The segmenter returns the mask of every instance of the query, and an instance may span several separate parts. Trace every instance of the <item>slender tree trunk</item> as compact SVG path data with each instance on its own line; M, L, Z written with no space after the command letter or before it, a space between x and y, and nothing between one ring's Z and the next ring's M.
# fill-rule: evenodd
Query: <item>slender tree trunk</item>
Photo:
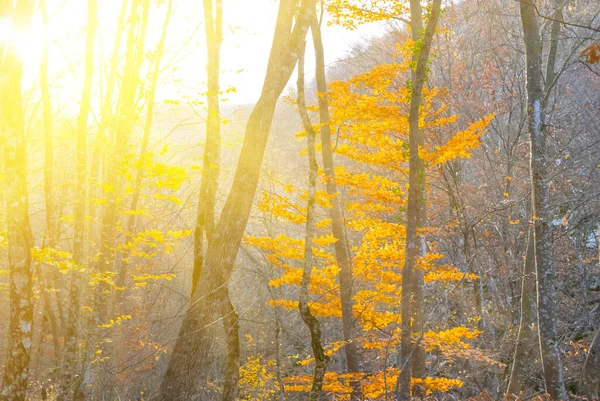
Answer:
M319 108L321 145L324 171L326 178L326 189L329 196L333 196L332 206L329 210L332 234L336 240L334 246L336 261L340 270L338 276L340 284L340 295L342 310L343 339L346 343L344 347L348 371L358 373L360 369L357 344L353 341L354 335L354 319L352 302L353 288L353 280L351 263L346 235L346 229L342 214L342 205L335 179L335 174L331 136L328 94L325 66L324 48L321 33L321 27L315 12L311 22L311 30L315 52L317 89L319 93L318 102ZM358 382L352 382L353 392L351 396L353 400L360 398L360 387Z
M78 329L80 297L79 290L82 280L80 269L86 265L84 240L85 230L86 195L87 177L87 125L90 108L93 78L95 50L95 38L97 23L97 0L87 0L88 14L83 88L77 124L76 155L76 174L75 214L73 248L73 257L76 267L71 272L71 277L69 311L66 334L66 349L64 355L64 366L63 387L60 393L60 397L67 397L73 384L74 374L78 369L80 364L78 353Z
M425 177L425 168L423 160L419 157L418 149L424 145L424 138L419 126L420 109L422 104L422 92L427 76L429 58L434 35L441 10L441 0L434 0L425 32L422 34L421 7L419 0L410 0L412 33L416 44L420 44L412 57L416 62L416 68L412 73L412 86L409 119L409 145L410 149L409 170L409 188L406 223L406 237L405 260L402 272L402 289L401 308L402 320L401 327L400 372L396 388L396 398L400 401L408 401L411 396L412 359L415 351L419 357L424 358L424 353L413 348L412 340L413 314L421 326L423 321L421 307L413 312L412 307L414 294L422 298L419 282L416 287L412 282L420 280L420 276L416 276L413 281L413 272L417 257L426 253L425 238L420 235L418 231L425 226L426 208ZM418 305L422 304L422 300L415 298ZM417 294L413 293L417 288Z
M251 209L258 182L261 165L277 101L295 67L299 46L304 39L308 28L310 13L314 11L315 0L303 0L299 8L294 0L281 0L272 48L262 93L248 121L245 138L232 187L224 207L206 256L192 302L186 313L165 374L162 382L160 391L162 400L185 399L196 393L197 380L202 374L202 368L207 364L213 337L212 325L218 319L219 309L214 307L223 297L222 292L228 283ZM293 22L297 9L298 11L295 25Z
M0 399L8 401L25 401L29 376L29 367L32 337L33 311L34 302L32 291L33 283L31 259L31 250L33 243L29 214L26 178L26 148L22 96L22 64L15 41L0 42L4 46L0 48L0 132L4 155L5 189L9 274L10 315L7 351L2 383L0 389ZM21 32L28 27L34 2L22 0L15 3L13 7L6 5L0 12L7 12L2 16L12 20L15 32Z
M533 312L532 295L535 288L535 254L533 232L530 230L525 261L523 267L523 273L521 290L520 311L520 317L518 333L511 372L508 387L506 393L507 396L514 395L519 397L523 387L525 375L525 365L531 358L531 347L533 338L532 325L534 317Z
M566 400L568 396L566 391L557 334L555 306L556 292L556 281L553 263L552 248L552 211L550 205L550 194L548 180L548 160L544 119L544 87L542 71L542 43L534 3L524 0L519 4L524 37L527 71L527 110L530 141L530 162L532 205L532 212L534 223L534 241L537 281L538 329L546 389L554 400Z
M310 401L317 401L321 396L327 365L327 357L324 352L320 322L311 312L309 306L309 288L313 266L315 262L312 251L314 234L315 218L316 189L318 166L316 158L316 133L310 121L305 102L304 63L305 46L301 46L299 53L297 87L298 94L297 103L307 139L309 172L308 187L307 214L304 254L304 265L299 297L299 311L302 319L309 330L311 339L311 346L315 360L315 365L313 373L313 381L310 396Z
M42 57L40 64L40 86L42 97L45 157L44 164L44 186L46 225L46 242L48 247L53 249L57 247L57 237L58 221L55 202L56 193L54 187L53 177L54 163L54 151L52 129L52 111L48 77L48 38L49 34L48 29L49 22L46 0L41 0L40 5L44 30ZM60 282L57 269L53 269L55 274L47 275L38 267L38 274L41 280L40 284L44 300L44 307L48 316L52 332L54 351L57 365L60 361L59 330L56 317L52 305L50 292L46 290L49 282L57 288ZM57 291L55 295L58 308L61 301Z
M217 192L220 169L221 133L220 135L221 121L219 99L220 53L223 36L222 31L222 0L216 0L213 8L213 0L204 0L204 8L207 54L207 64L206 68L208 77L207 100L208 112L206 126L206 136L203 160L203 167L194 238L194 263L191 294L193 295L201 273L204 255L204 236L205 234L209 245L211 243L215 221L215 201Z

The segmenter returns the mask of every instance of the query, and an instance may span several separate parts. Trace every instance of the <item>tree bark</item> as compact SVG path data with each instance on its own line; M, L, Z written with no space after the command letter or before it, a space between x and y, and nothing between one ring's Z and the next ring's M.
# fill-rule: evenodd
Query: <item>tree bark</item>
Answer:
M415 316L419 325L423 324L422 311L422 295L420 289L421 276L417 273L413 281L413 272L417 257L426 253L425 238L417 231L425 226L426 209L426 194L425 190L426 176L424 161L419 157L418 151L424 144L424 138L419 126L420 109L422 104L422 91L427 77L429 57L434 36L441 10L441 0L434 0L427 26L422 34L421 7L419 0L411 0L410 4L411 12L411 25L413 40L420 45L413 55L413 59L416 63L416 69L411 72L412 86L409 116L409 147L410 151L409 166L409 188L406 218L406 233L405 260L402 272L401 315L402 313L400 359L399 364L400 372L396 387L396 398L400 401L408 401L411 396L411 389L412 365L416 364L418 371L422 372L420 362L412 362L412 358L424 358L424 352L417 347L413 351L412 336L412 317ZM413 312L412 308L413 301L420 308Z
M41 0L40 5L44 30L42 57L40 64L40 88L42 96L43 112L44 146L45 153L44 168L44 189L46 224L45 243L50 248L55 249L57 245L58 218L55 201L56 192L54 186L53 174L54 168L54 153L51 100L48 79L48 61L49 55L48 44L49 36L48 27L49 23L48 18L47 4L46 0ZM49 281L51 286L58 288L60 281L58 276L59 272L55 268L52 275L45 274L40 267L37 271L40 278L40 284L44 300L44 307L49 319L52 332L54 351L57 365L60 363L61 348L59 342L59 329L55 312L52 307L51 296L47 289ZM59 316L61 315L60 311L61 299L56 291L55 296Z
M82 95L77 123L76 152L76 188L74 212L75 216L73 236L73 257L75 268L70 272L69 309L66 333L66 340L63 364L64 368L62 381L59 396L64 399L69 396L74 383L77 379L74 374L78 369L80 364L78 353L78 329L80 297L79 291L82 280L80 269L86 265L84 240L85 234L85 224L87 173L87 130L88 116L90 109L93 79L95 48L95 38L97 23L97 11L98 7L97 0L88 0L87 4L88 12L83 86Z
M553 263L552 246L553 239L551 226L553 216L550 203L548 160L544 119L544 87L542 71L542 42L536 15L535 5L528 0L522 0L520 4L520 13L524 36L527 76L527 111L530 142L530 173L532 200L532 210L534 225L534 240L536 267L536 276L538 315L538 329L546 390L554 400L566 400L568 396L566 391L557 334L555 309L556 289L556 281Z
M23 111L22 88L22 65L15 42L9 40L0 46L0 136L0 143L4 149L5 194L6 208L9 275L10 316L7 353L0 393L0 399L10 401L25 401L28 383L30 355L32 339L33 309L34 303L32 290L33 286L33 275L31 261L31 251L33 241L29 217L29 210L26 177L26 142ZM12 20L14 34L19 35L28 27L33 9L33 1L19 0L12 6L7 4L1 11L7 13L1 16Z
M304 252L304 264L299 297L299 310L302 320L310 331L311 346L315 360L315 365L313 373L313 381L310 396L310 401L317 401L321 396L328 358L325 354L322 342L322 334L319 320L311 312L309 306L309 288L313 266L315 262L312 249L315 223L315 212L316 190L318 166L316 158L316 133L309 118L305 102L304 63L305 48L302 46L299 53L297 87L298 94L297 103L307 140L309 174L308 185L307 215Z
M345 223L343 219L341 201L335 179L335 173L332 148L328 94L325 66L324 48L321 33L321 26L314 12L311 23L311 30L315 52L316 72L316 77L320 123L320 133L323 164L326 180L326 188L328 196L334 196L332 206L329 210L332 234L336 240L334 246L336 261L340 270L338 276L340 284L340 295L342 310L342 318L343 338L346 344L344 348L348 372L359 372L360 368L357 345L354 341L354 319L352 303L353 285L352 269L347 240ZM352 382L353 392L351 396L351 400L360 399L360 387L358 382Z
M525 375L525 364L532 356L530 352L533 338L532 328L533 318L533 306L531 297L534 291L535 281L535 254L533 232L530 230L525 261L523 267L523 271L520 306L520 317L519 326L512 368L506 393L507 397L513 395L519 397L523 387Z
M215 202L220 172L220 161L221 139L220 131L221 121L219 98L220 54L223 37L222 30L222 0L216 0L213 8L213 0L204 0L204 7L207 53L208 60L206 68L208 77L207 100L208 112L206 126L206 136L203 163L203 167L194 238L194 263L191 294L193 295L201 273L204 254L204 236L205 234L209 245L214 231L215 217Z
M219 308L213 308L223 297L223 289L227 286L251 209L258 182L261 165L277 101L295 67L299 46L304 39L308 28L310 12L314 12L315 0L303 0L299 8L295 25L293 21L299 6L292 0L281 0L272 48L262 93L248 121L246 135L232 186L207 253L192 301L186 313L165 374L160 389L160 400L184 399L196 393L197 380L202 374L202 369L208 362L209 352L213 342L212 326L218 318Z

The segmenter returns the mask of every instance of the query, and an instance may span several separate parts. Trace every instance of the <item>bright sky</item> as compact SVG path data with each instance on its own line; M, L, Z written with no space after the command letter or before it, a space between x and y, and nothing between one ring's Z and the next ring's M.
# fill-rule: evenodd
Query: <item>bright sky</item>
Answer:
M253 103L257 100L261 89L272 39L278 6L278 2L274 0L224 0L224 41L222 47L222 88L235 87L238 92L229 96L229 104ZM175 8L169 29L165 56L162 63L168 66L162 76L158 94L159 100L192 98L201 100L205 85L205 52L202 2L197 0L174 0ZM87 9L85 0L47 0L50 17L50 74L53 93L59 96L63 104L78 103L82 84L85 32ZM381 25L371 24L351 32L341 27L324 27L326 63L331 63L347 54L352 45L383 33L384 29ZM100 25L97 40L97 64L101 63L105 72L101 81L96 74L97 92L106 79L107 61L111 54L121 0L100 0ZM43 32L40 15L36 15L31 30L21 42L21 52L25 62L25 89L38 81ZM159 8L152 6L146 47L153 48L159 38L166 9L165 5ZM307 73L311 74L313 61L309 37L307 49ZM0 22L0 36L6 33L6 26Z

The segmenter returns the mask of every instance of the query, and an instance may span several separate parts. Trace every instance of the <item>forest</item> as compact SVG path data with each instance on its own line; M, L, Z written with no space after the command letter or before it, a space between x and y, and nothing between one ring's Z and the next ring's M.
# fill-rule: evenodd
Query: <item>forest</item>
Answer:
M585 0L0 0L0 401L50 400L67 401L242 401L537 401L598 400L600 395L600 2Z

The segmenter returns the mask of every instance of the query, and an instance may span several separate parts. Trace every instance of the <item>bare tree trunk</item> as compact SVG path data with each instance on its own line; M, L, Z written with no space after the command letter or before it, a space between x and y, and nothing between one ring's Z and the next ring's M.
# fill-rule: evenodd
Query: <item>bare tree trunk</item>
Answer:
M598 399L600 387L600 329L596 334L589 349L583 368L580 387L580 394L589 399Z
M354 335L354 319L352 303L353 288L353 280L351 263L346 235L346 229L342 214L342 206L335 179L335 173L331 140L331 133L327 82L326 78L324 48L321 35L321 26L315 12L311 22L311 30L315 52L317 89L319 93L318 102L319 108L321 145L324 171L326 178L326 189L329 196L333 196L332 206L329 210L332 234L336 240L334 246L337 265L340 269L338 276L340 284L340 294L342 310L343 339L346 343L344 347L348 372L360 372L357 344L353 341ZM360 398L360 387L358 382L352 382L353 392L351 396L353 400Z
M97 0L87 0L88 14L83 88L77 124L76 165L76 173L75 215L73 245L73 257L76 268L71 271L71 275L69 310L66 334L66 347L64 355L64 367L62 384L59 396L66 398L70 393L75 379L74 374L78 369L80 364L78 353L78 329L80 297L79 290L82 280L80 268L86 265L84 244L85 230L86 197L87 175L87 125L90 108L93 78L95 49L95 38L97 23Z
M214 232L215 216L215 202L218 186L218 181L220 173L220 161L221 139L220 131L221 121L219 100L220 52L223 38L222 29L222 0L216 0L213 8L213 0L204 0L204 11L208 61L206 66L208 78L207 99L208 113L206 127L206 137L203 161L203 168L195 231L194 236L194 263L191 295L195 291L202 268L204 247L203 242L205 233L209 246Z
M533 338L532 325L534 316L533 315L532 295L535 287L535 254L533 233L530 229L528 240L527 251L523 267L523 271L520 306L520 317L519 326L512 368L506 393L507 396L514 395L520 398L520 393L523 388L525 373L525 363L530 360L532 356L530 352Z
M553 263L552 248L552 211L550 205L550 194L548 182L548 160L544 119L544 87L542 71L542 43L536 15L535 5L527 0L523 0L519 4L524 37L527 71L527 110L531 152L530 163L532 202L532 212L534 223L534 240L537 281L538 328L546 389L554 400L566 400L568 396L566 391L556 328L555 300L556 296L556 281Z
M320 322L311 312L309 306L309 288L313 266L315 262L312 251L314 234L315 218L316 189L318 166L316 158L316 133L310 121L305 102L304 63L305 46L302 46L299 53L298 62L298 68L297 89L298 93L297 104L307 139L309 175L308 186L307 215L304 252L304 265L299 297L299 311L302 319L309 330L311 339L311 346L315 360L315 365L313 373L313 381L310 396L310 401L317 401L321 396L327 365L327 357L324 352Z
M425 226L426 191L425 193L426 174L423 160L419 157L418 149L424 145L424 137L418 125L422 100L422 92L427 76L429 58L434 35L441 10L441 0L434 0L428 22L422 37L421 6L419 0L411 0L410 4L411 12L411 28L415 44L421 44L412 56L416 63L416 68L412 73L412 86L409 119L409 145L410 149L409 170L409 188L406 223L406 233L405 260L402 272L402 287L401 310L402 317L401 330L401 343L399 367L401 371L399 375L396 387L396 398L400 401L408 401L411 396L411 384L413 357L424 358L424 352L416 347L413 351L412 336L412 326L411 319L414 315L421 327L423 323L422 310L422 300L416 299L419 310L412 311L413 296L422 297L420 281L416 287L413 283L413 272L417 256L426 254L425 238L419 235L418 230ZM424 371L419 363L417 371ZM421 280L420 274L414 280Z
M48 35L48 13L46 0L41 0L40 5L44 30L42 57L40 64L40 87L42 95L45 158L44 163L44 194L45 198L46 230L45 239L49 248L57 248L58 217L55 202L55 192L53 179L54 161L54 153L52 121L52 110L48 79ZM56 317L52 305L50 293L46 291L47 283L51 280L52 284L58 288L59 282L58 272L55 268L53 274L49 277L38 267L38 273L44 301L44 307L47 313L52 331L54 351L57 365L60 364L60 357L59 330ZM55 294L57 307L60 311L60 299L57 291Z
M4 149L5 192L9 272L10 317L7 354L0 392L0 399L10 401L25 401L29 376L29 367L32 338L33 310L34 303L32 291L33 283L31 259L31 250L33 243L29 214L26 178L26 149L22 94L22 64L14 41L9 41L0 48L0 135L0 143ZM12 6L7 4L0 12L7 12L1 16L13 21L13 29L21 31L28 27L33 8L33 1L19 0Z
M191 304L186 313L165 374L160 389L160 400L186 399L196 393L198 378L202 376L202 369L208 362L209 352L213 342L212 324L218 319L219 309L213 306L223 299L222 290L227 286L251 209L258 182L261 165L277 101L295 67L298 49L305 37L308 28L310 13L314 11L315 0L303 0L299 8L294 0L281 0L272 48L262 93L248 121L245 138L233 183L207 254ZM296 24L292 23L296 15Z

